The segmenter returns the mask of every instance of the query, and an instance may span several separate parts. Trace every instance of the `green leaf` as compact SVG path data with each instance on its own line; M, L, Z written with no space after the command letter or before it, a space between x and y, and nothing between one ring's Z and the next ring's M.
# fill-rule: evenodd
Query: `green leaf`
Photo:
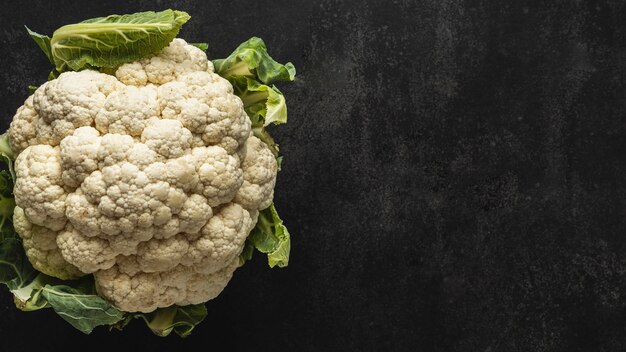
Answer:
M251 120L254 135L268 145L273 154L278 157L279 148L265 127L271 123L276 124L287 123L287 108L284 96L275 86L270 86L262 84L248 77L243 77L231 77L231 82L233 86L235 94L240 97L244 105L244 109Z
M206 51L208 48L208 43L189 43L189 44L198 48L202 50L202 51Z
M41 273L33 269L37 276L27 284L10 290L14 296L14 302L17 308L26 311L32 311L51 307L49 306L47 299L42 295L42 290L46 285L53 284L60 284L62 281L56 278L51 277Z
M280 156L276 157L276 158L278 169L278 171L281 171L282 167L283 160L283 156Z
M16 204L12 193L13 187L13 179L5 169L0 172L0 240L9 237L15 237L14 231L12 225L13 212Z
M21 242L15 234L12 238L10 237L3 238L0 242L0 282L6 285L13 294L16 307L22 310L27 311L42 309L48 307L47 302L41 295L41 288L48 283L53 282L58 280L40 273L34 269L26 257Z
M239 265L241 266L246 262L252 259L253 254L254 250L254 245L248 240L245 241L244 247L240 255L239 256Z
M94 328L101 325L111 325L116 323L123 319L125 314L96 294L85 294L81 291L75 288L65 285L59 285L55 286L47 285L42 290L43 295L55 312L77 329L86 334L91 333Z
M244 104L244 108L251 119L253 126L268 126L270 123L277 124L287 123L287 106L283 95L276 86L269 86L258 82L248 77L232 77L231 82L234 88L235 94L239 96Z
M0 161L4 162L7 166L7 168L11 176L11 181L10 186L11 192L8 194L12 194L12 188L16 178L14 168L14 164L15 154L10 147L8 133L7 131L0 136Z
M14 232L11 224L14 210L15 206L15 199L11 196L7 196L3 194L0 194L0 239L12 236ZM0 174L0 177L3 179L0 182L5 182L6 178L8 178L8 174L6 177L6 171L3 170Z
M48 78L48 81L58 78L58 77L60 74L60 72L55 69L53 69L49 74L47 80Z
M32 267L29 261L27 260L20 240L15 237L11 238L4 238L0 243L0 283L5 284L11 291L19 289L29 284L37 276L37 272Z
M31 30L25 26L28 33L44 53L50 62L50 63L54 65L54 63L50 41L50 37L35 32Z
M0 196L8 197L12 197L13 185L13 180L11 176L7 170L3 170L1 171L0 172ZM0 209L0 213L2 212ZM11 213L12 215L12 210Z
M274 60L268 53L265 44L262 39L256 37L252 37L238 47L227 58L214 60L213 61L216 73L225 78L230 80L231 77L241 76L254 78L265 84L270 84L277 81L293 81L296 73L295 68L290 62L283 65Z
M6 285L14 296L14 301L17 308L26 311L36 310L49 307L47 299L42 294L42 289L47 285L57 285L63 283L61 279L54 278L41 273L34 269L28 260L25 253L19 236L15 233L11 225L10 226L13 233L12 237L5 237L0 242L0 282Z
M38 86L33 85L29 85L28 88L28 93L30 94L34 94L38 87Z
M175 38L183 24L187 22L190 17L186 12L169 10L158 12L142 12L126 15L113 15L86 20L76 24L65 25L55 31L50 41L52 56L57 71L62 72L69 70L77 71L92 67L114 67L126 63L134 61L157 52L166 46Z
M281 124L287 122L287 108L284 96L276 86L270 84L277 81L293 81L295 77L295 68L291 63L283 64L278 63L268 54L266 46L262 39L253 37L240 45L231 55L224 59L218 59L213 61L216 72L228 80L233 85L234 93L240 97L244 104L244 109L250 118L254 135L266 143L274 155L278 158L279 148L265 127L271 124Z
M285 267L289 264L290 246L290 235L279 216L273 204L265 210L260 211L257 223L247 240L259 251L267 254L269 266L273 268L274 266Z
M6 163L8 171L4 170L0 171L0 241L1 241L7 238L15 238L17 237L13 228L12 223L13 212L16 204L13 195L13 187L15 180L15 175L12 157L13 153L8 143L8 135L6 133L0 136L0 160ZM1 255L0 260L2 260Z
M0 136L0 156L13 160L15 159L15 155L10 146L9 141L8 132L6 132L1 135Z
M134 314L134 317L143 319L147 326L158 336L167 336L173 331L182 337L186 337L190 335L192 331L198 324L204 320L207 315L207 311L204 304L182 306L174 306L158 309L151 313L142 313Z

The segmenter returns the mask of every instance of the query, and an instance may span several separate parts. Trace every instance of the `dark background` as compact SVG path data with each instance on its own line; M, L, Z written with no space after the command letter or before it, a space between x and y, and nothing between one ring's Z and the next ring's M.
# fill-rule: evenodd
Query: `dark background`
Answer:
M70 348L202 350L317 351L618 351L626 350L626 135L624 75L626 67L626 6L623 1L465 1L455 0L398 1L229 1L119 2L103 1L5 2L0 13L0 113L3 130L27 95L26 86L42 82L51 67L22 26L50 35L58 26L97 16L171 7L190 12L192 18L179 35L192 42L207 41L211 58L223 57L251 35L263 37L275 59L293 62L299 71L296 84L281 86L289 104L289 124L272 128L286 160L277 185L276 204L293 237L290 267L270 270L261 254L237 272L223 294L208 303L209 316L188 339L154 337L138 320L121 333L99 328L89 338L76 331L50 311L23 313L15 309L5 288L0 293L0 351L66 350Z

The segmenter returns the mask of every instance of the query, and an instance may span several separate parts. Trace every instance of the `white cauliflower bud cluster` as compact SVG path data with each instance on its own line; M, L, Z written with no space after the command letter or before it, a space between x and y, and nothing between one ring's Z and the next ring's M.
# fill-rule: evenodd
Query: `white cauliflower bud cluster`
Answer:
M230 83L213 72L213 66L204 52L178 38L155 56L120 66L114 76L89 70L65 73L38 88L17 111L9 131L11 147L17 152L14 225L23 241L28 258L37 270L64 280L93 273L99 293L124 312L150 312L161 307L202 303L217 296L232 277L247 236L256 223L258 211L271 205L278 165L269 148L252 134L249 120Z

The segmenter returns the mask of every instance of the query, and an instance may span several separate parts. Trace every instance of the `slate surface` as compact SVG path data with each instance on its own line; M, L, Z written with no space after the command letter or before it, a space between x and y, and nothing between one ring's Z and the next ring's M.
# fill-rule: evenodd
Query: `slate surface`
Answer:
M0 16L0 111L3 130L27 95L25 86L43 81L49 68L45 58L26 35L23 25L48 34L60 25L102 15L171 7L188 11L193 16L180 35L191 41L208 41L210 57L223 57L252 34L264 38L276 59L293 62L298 69L298 82L283 89L289 103L290 123L273 129L285 156L284 170L279 176L275 201L293 235L292 264L285 270L269 270L260 255L240 270L220 297L208 303L209 317L187 340L155 338L137 321L122 333L98 329L89 337L81 335L48 310L25 314L15 310L5 289L0 294L0 351L102 347L108 350L214 350L219 347L235 350L284 351L614 351L626 350L626 168L625 81L626 57L626 5L620 1L482 1L478 0L378 1L232 1L225 2L183 1L132 2L26 1L4 3Z

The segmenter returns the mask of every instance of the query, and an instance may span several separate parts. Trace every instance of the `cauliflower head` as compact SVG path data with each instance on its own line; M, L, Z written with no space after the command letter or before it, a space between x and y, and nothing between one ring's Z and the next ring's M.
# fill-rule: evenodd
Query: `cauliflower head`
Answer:
M250 122L240 98L233 94L232 84L214 72L213 65L204 52L180 39L174 39L168 46L153 56L119 66L112 75L90 70L67 72L39 87L16 112L9 130L10 145L18 155L15 164L17 178L14 191L17 206L14 213L15 228L21 237L29 260L38 271L65 280L93 273L99 294L123 311L150 312L161 307L202 303L215 297L223 290L236 269L246 238L255 225L260 211L271 204L278 166L274 156L266 144L252 135Z

